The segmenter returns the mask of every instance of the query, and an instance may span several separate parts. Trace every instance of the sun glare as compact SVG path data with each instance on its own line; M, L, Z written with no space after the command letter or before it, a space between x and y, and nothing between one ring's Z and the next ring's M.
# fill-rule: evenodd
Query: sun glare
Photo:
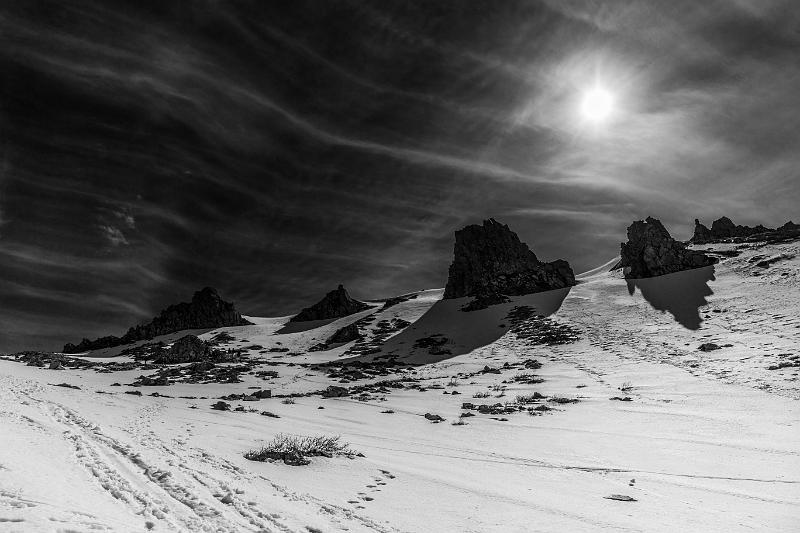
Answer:
M610 115L613 109L613 96L606 90L599 87L595 87L585 92L581 105L581 113L583 117L593 122L601 122L606 120Z

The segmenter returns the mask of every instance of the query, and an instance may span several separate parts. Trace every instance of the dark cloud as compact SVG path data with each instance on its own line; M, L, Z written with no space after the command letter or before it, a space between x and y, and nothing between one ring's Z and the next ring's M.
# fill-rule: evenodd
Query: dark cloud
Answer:
M738 222L776 224L796 215L797 123L800 119L797 8L790 2L362 2L197 2L15 2L2 5L0 108L0 350L53 346L82 337L117 332L210 284L251 314L289 314L341 281L359 297L375 297L444 285L454 229L492 215L512 225L543 259L566 258L582 271L613 257L630 220L659 215L678 236L687 237L694 217L709 219L725 214ZM615 119L598 132L587 129L575 112L580 93L599 79L617 96Z

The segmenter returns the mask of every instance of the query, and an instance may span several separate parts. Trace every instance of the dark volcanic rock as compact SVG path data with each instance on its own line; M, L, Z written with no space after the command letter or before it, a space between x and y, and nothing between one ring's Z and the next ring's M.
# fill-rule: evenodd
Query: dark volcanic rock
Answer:
M713 222L711 230L695 219L695 230L691 242L695 244L722 242L734 242L757 241L776 242L800 238L800 226L790 221L776 229L768 228L760 224L754 227L736 225L728 217L721 217Z
M710 232L711 239L723 239L737 237L748 237L755 234L767 232L775 230L760 225L753 227L743 226L734 224L730 218L722 217L713 222Z
M215 328L229 326L247 325L251 323L243 319L232 303L222 300L215 289L207 287L194 294L191 303L185 302L170 306L162 311L158 316L148 323L130 328L123 337L107 336L91 341L85 338L77 345L69 343L63 347L63 353L77 353L126 344L188 329Z
M479 295L461 308L461 311L468 312L489 308L489 306L510 302L509 298L501 294L490 294L488 295Z
M718 345L714 343L708 342L710 343L705 343L701 344L698 348L698 350L705 352L707 352L717 350L722 348Z
M489 218L481 225L471 225L455 232L454 260L449 269L449 275L444 294L444 299L474 296L485 302L494 300L498 295L520 295L567 287L575 284L574 272L566 261L558 260L548 263L541 262L508 226Z
M182 363L197 362L210 359L212 355L210 345L193 335L186 335L173 343L169 350L166 350L153 362L161 364L175 364Z
M332 385L320 393L323 398L331 398L344 397L349 396L350 393L348 388L337 386Z
M350 342L362 338L357 325L354 323L343 327L338 330L330 337L326 341L327 344L337 344Z
M695 219L695 224L694 235L689 241L696 244L710 242L708 241L712 240L711 234L711 230L700 222L698 219Z
M628 243L621 243L621 265L624 269L625 277L629 279L637 279L663 275L690 269L708 266L714 264L717 260L700 252L688 250L684 244L673 239L659 220L649 217L644 221L636 221L627 229Z
M709 232L710 237L714 239L722 239L737 236L746 236L744 226L740 229L727 217L722 217L714 221L713 221L711 230Z
M339 318L350 315L369 308L365 303L352 299L342 285L339 285L337 289L328 293L321 301L311 307L305 308L295 316L290 319L290 322L295 322L321 320Z

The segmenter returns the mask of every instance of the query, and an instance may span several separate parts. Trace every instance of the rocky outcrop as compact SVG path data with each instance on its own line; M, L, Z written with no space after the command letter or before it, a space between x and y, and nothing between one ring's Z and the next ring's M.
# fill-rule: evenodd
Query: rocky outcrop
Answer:
M164 364L192 363L211 359L212 351L210 345L193 335L187 335L175 341L171 347L167 350L162 351L160 355L154 360L154 363Z
M765 227L760 224L754 227L746 226L737 226L732 220L727 217L722 217L711 223L711 230L702 224L696 218L694 222L695 227L692 242L696 244L726 240L727 239L741 239L764 233L773 232L776 230Z
M698 244L699 243L704 243L708 242L712 240L711 231L708 227L700 223L699 219L695 219L695 225L693 237L690 240L690 242Z
M738 225L734 224L732 220L727 217L721 217L713 222L710 229L696 219L694 234L690 242L697 244L724 242L746 242L755 241L776 242L800 238L800 226L790 221L776 229L769 228L760 224L754 227Z
M700 252L687 249L686 245L673 239L659 220L649 217L644 221L635 221L627 230L628 243L621 243L621 257L620 266L624 268L625 277L631 279L647 278L712 265L717 260Z
M304 308L300 313L290 319L290 322L294 322L323 320L339 318L346 316L368 309L371 307L362 302L352 299L342 285L339 285L337 289L328 293L321 301L308 308Z
M92 341L85 338L77 345L69 343L63 347L63 353L77 353L122 345L142 340L148 340L158 336L189 329L198 329L245 325L251 324L241 316L232 303L222 300L215 289L207 287L194 294L191 302L185 302L170 306L162 311L158 316L148 323L130 328L126 334L121 337L111 336L102 337Z
M507 225L488 219L481 225L471 225L455 232L454 258L450 268L444 295L445 299L473 296L484 302L502 301L501 295L520 295L567 287L575 284L574 272L566 261L558 260L549 263L541 262Z
M361 337L357 324L353 323L343 327L338 330L330 337L326 341L327 344L338 344L345 343L360 339Z

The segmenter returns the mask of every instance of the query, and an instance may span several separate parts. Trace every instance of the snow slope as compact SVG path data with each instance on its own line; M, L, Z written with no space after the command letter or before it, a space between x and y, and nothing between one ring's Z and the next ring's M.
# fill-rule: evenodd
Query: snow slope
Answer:
M175 384L168 387L142 387L143 397L124 394L113 382L129 383L143 371L100 373L89 370L53 371L0 359L0 531L269 531L796 531L800 522L800 443L797 368L766 369L799 354L800 265L797 243L747 248L708 271L681 273L629 286L619 272L608 272L613 262L584 276L549 316L580 331L580 341L559 346L533 345L511 333L496 334L505 311L492 311L464 327L467 313L436 311L441 292L427 291L385 310L369 310L307 331L275 335L289 318L252 318L253 325L224 329L236 338L231 344L278 363L279 377L265 380L249 374L238 384ZM381 319L402 318L416 323L388 341L398 348L435 329L448 328L454 345L469 347L475 336L489 336L489 344L397 374L414 380L426 390L405 388L363 398L298 397L292 405L275 398L252 405L280 416L210 410L212 398L261 386L277 393L304 393L339 383L303 364L343 360L349 345L318 353L306 351L342 326L374 314L376 319L364 327L370 337ZM280 433L337 434L366 456L362 458L314 458L306 468L246 461L241 454ZM475 416L455 427L463 402L496 403L534 392L581 400L573 404L545 403L556 409L540 415ZM485 364L495 368L533 358L542 362L537 385L513 382L520 369L480 374ZM697 348L706 341L728 346L705 353ZM447 422L432 425L423 414L439 413ZM759 258L783 258L766 268L758 267ZM611 501L611 494L627 495L638 501ZM52 386L62 382L80 386L79 390ZM147 396L153 390L175 398Z

